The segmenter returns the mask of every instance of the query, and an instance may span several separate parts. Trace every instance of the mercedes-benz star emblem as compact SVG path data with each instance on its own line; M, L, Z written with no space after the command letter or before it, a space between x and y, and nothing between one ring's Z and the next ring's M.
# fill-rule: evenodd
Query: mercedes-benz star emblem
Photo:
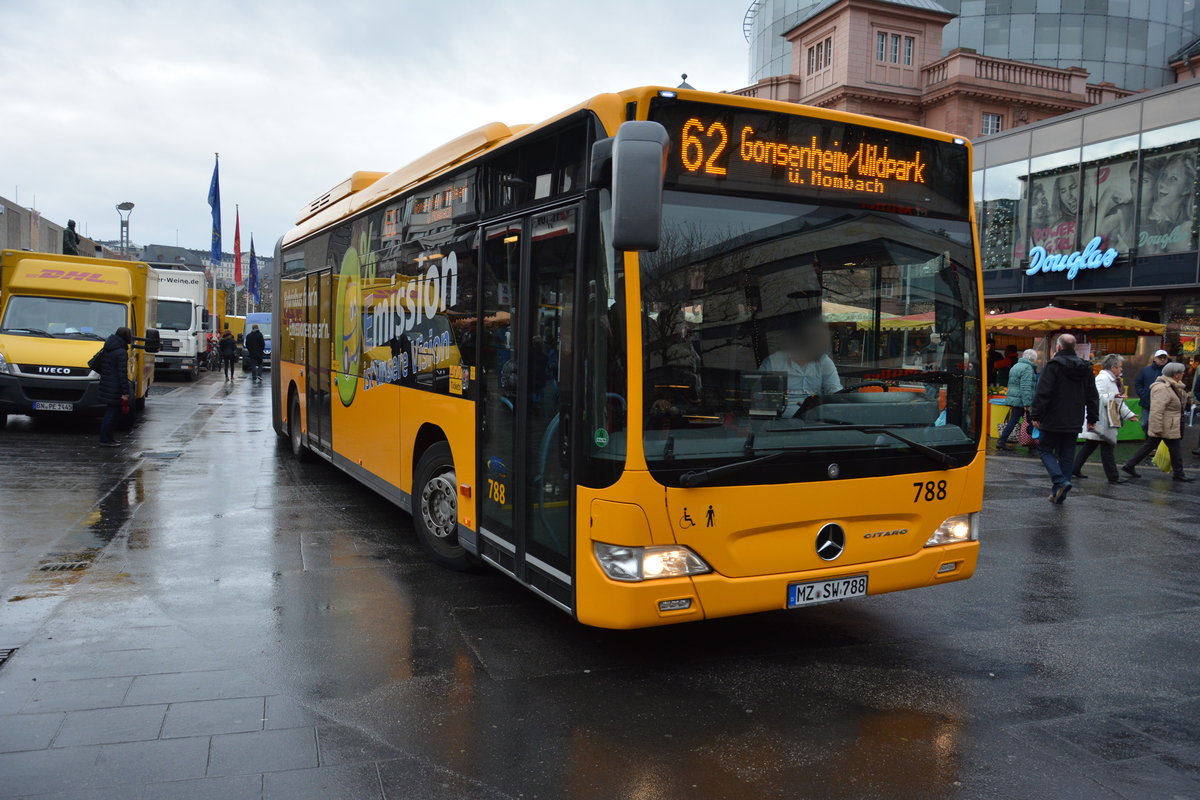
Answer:
M831 561L837 559L844 551L846 540L844 529L836 523L829 523L822 527L816 536L816 553L822 560Z
M827 473L830 479L837 479L840 474L840 466L836 463L830 463L827 468Z

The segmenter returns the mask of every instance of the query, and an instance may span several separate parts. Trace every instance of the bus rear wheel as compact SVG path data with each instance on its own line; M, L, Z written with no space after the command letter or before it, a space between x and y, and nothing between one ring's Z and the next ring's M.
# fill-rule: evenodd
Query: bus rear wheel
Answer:
M308 450L303 438L304 436L300 421L300 405L297 396L293 394L289 408L288 423L288 434L292 455L297 462L304 462L308 460Z
M458 488L452 454L448 443L438 442L427 449L419 460L414 475L413 519L418 538L434 562L448 568L463 571L470 569L473 563L469 555L459 543L457 536L457 500Z

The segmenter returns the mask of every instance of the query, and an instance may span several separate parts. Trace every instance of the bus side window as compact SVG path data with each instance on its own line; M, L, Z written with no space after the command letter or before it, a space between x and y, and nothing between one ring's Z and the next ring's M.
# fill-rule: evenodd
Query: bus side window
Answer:
M476 362L476 318L479 307L477 292L478 269L477 260L476 229L472 228L460 233L447 249L455 254L457 265L457 303L447 306L445 313L448 320L453 342L457 350L458 363L464 366L474 366Z
M598 240L586 275L584 341L580 353L583 363L583 399L580 429L584 456L577 479L579 483L598 488L609 486L618 479L624 467L627 418L627 366L624 362L626 326L624 288L624 263L622 257L604 245L601 232L596 231Z

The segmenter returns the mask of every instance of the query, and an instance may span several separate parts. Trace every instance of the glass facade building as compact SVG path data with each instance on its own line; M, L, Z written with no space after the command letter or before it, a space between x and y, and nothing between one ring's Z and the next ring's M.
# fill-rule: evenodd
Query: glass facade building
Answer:
M1200 81L1189 81L975 141L974 191L986 300L990 307L1008 311L1054 304L1117 313L1167 324L1167 347L1175 354L1194 354L1200 329L1200 182L1196 173L1200 155Z
M786 75L792 72L792 46L784 37L785 33L794 28L816 8L824 3L820 0L756 0L750 3L745 20L745 30L750 46L750 82L754 83L763 78Z
M901 4L942 8L957 15L943 30L942 54L961 47L973 49L983 55L1060 68L1078 66L1088 70L1091 83L1109 82L1126 89L1158 88L1173 82L1175 77L1165 60L1200 33L1200 4L1195 0L940 0L940 6L930 0L900 0ZM816 10L830 4L829 0L757 0L750 4L745 20L750 47L750 81L791 73L791 51L783 35Z

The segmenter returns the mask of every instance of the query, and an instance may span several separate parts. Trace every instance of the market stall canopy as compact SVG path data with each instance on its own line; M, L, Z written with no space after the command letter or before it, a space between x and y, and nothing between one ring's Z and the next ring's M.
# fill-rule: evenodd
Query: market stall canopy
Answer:
M1075 330L1118 330L1149 334L1164 334L1166 325L1111 315L1050 306L1040 308L1002 314L989 315L985 317L985 328L993 332L1051 332Z
M822 299L822 316L825 322L832 323L841 323L858 322L860 329L864 327L863 323L866 322L865 328L868 329L872 327L869 321L873 320L874 312L869 309ZM885 312L881 312L881 319L886 320L896 316Z
M881 331L898 331L928 329L932 327L934 322L934 311L924 313L900 316L896 316L884 314L880 326ZM869 330L873 328L872 320L858 321L857 328L861 330Z

